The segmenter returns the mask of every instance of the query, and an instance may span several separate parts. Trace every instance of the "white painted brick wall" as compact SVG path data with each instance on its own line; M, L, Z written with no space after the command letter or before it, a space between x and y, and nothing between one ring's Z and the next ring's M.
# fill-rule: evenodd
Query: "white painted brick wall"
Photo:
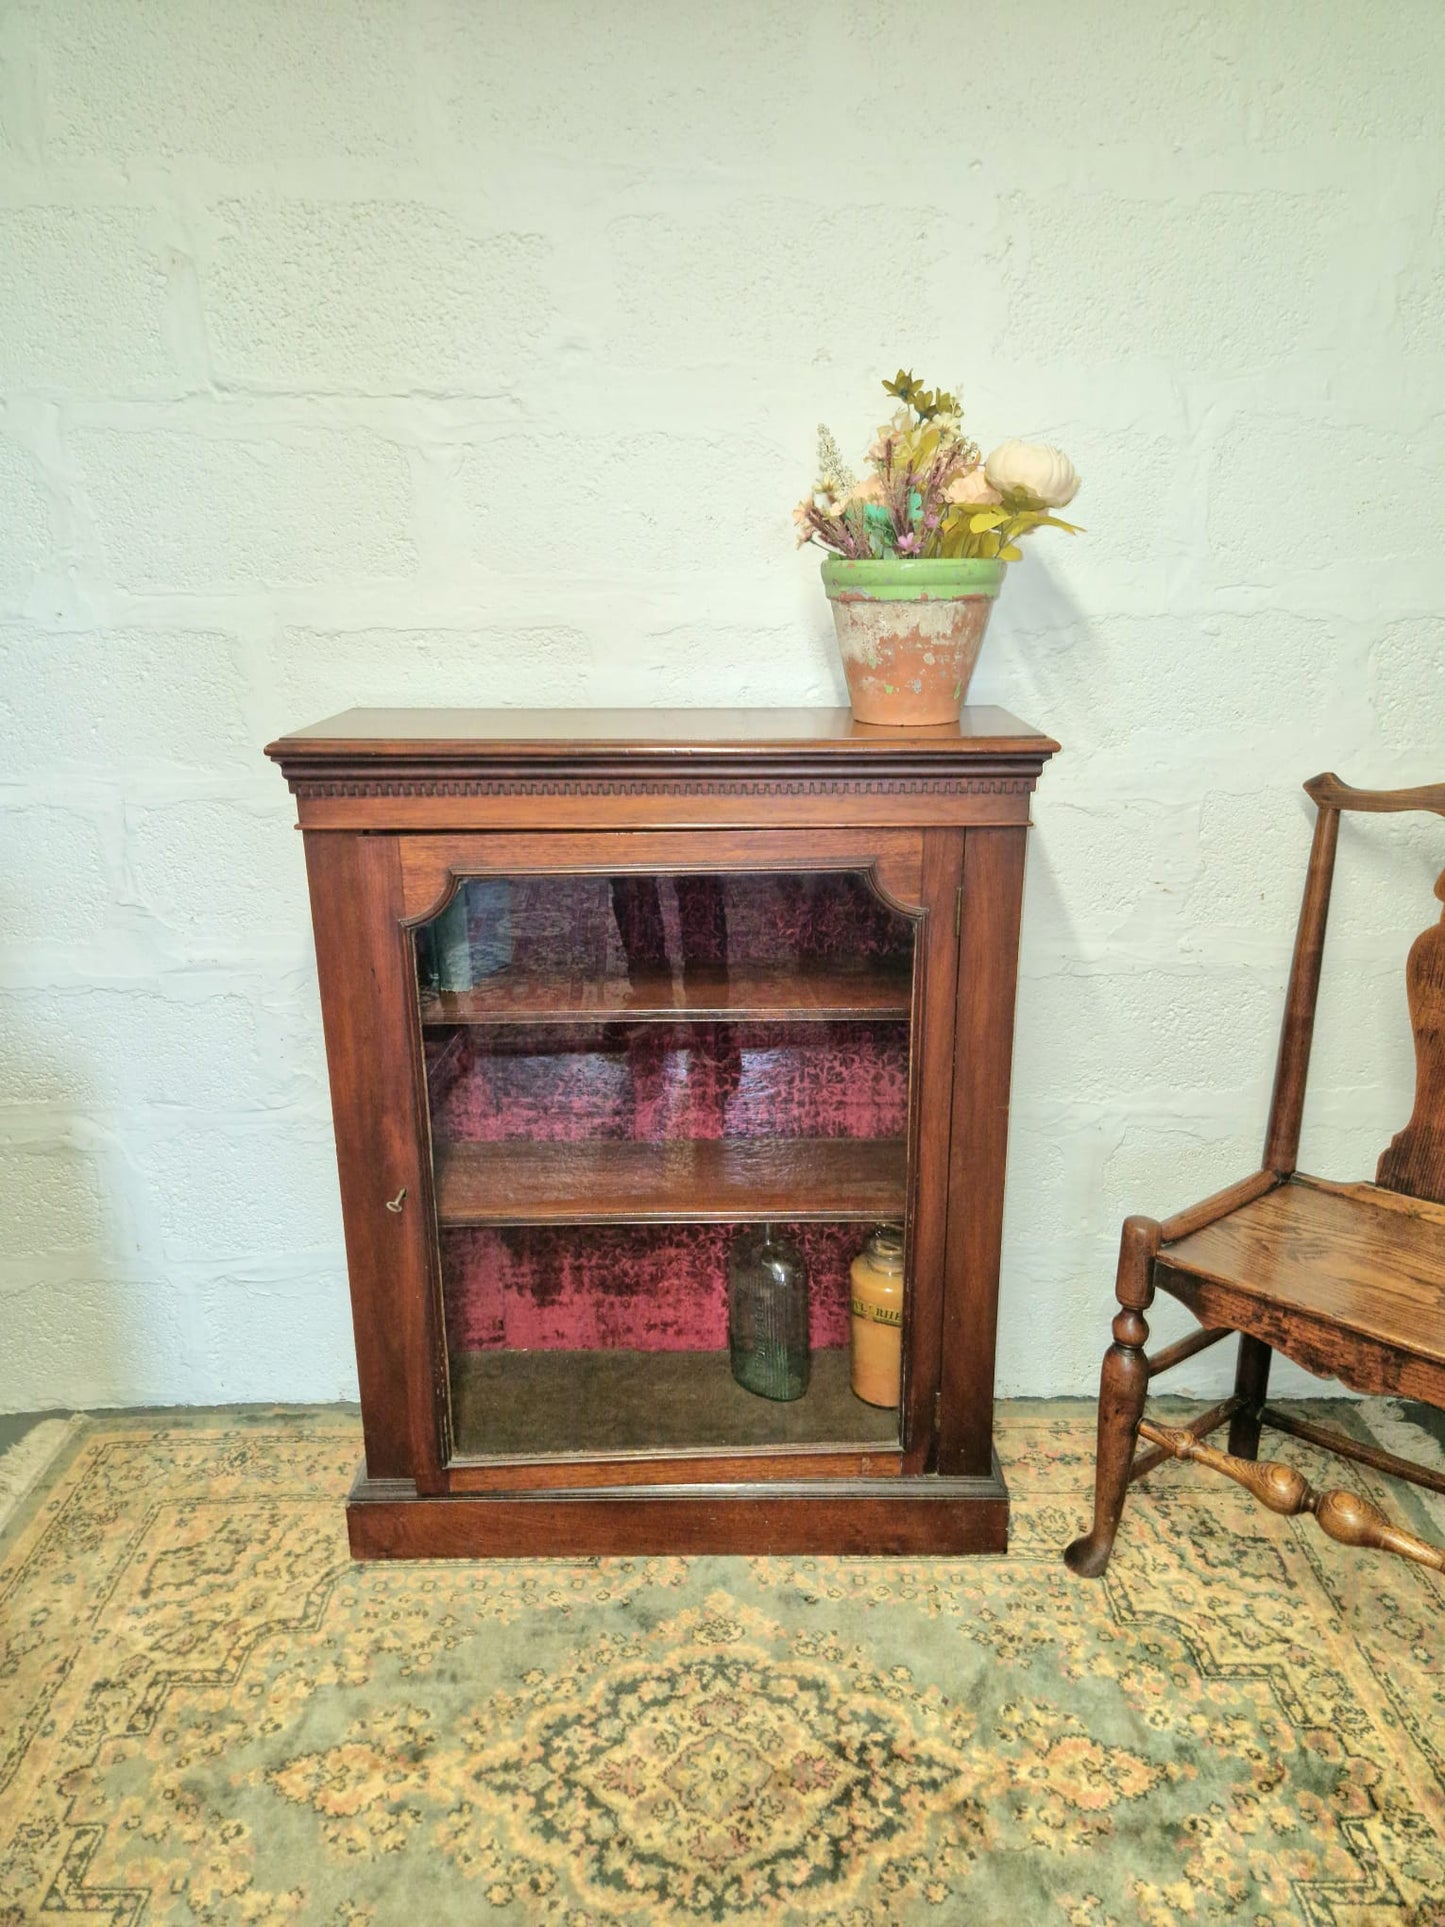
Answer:
M6 322L0 337L0 387L14 393L75 389L127 394L175 395L181 388L166 336L168 277L163 222L147 207L30 205L0 209L0 310Z
M283 420L231 420L217 433L159 426L78 427L68 438L80 515L94 524L101 579L116 590L157 595L224 593L345 580L410 577L414 569L409 470L404 450L368 430L296 428Z
M40 152L51 162L98 160L152 167L202 158L233 166L272 166L300 161L415 161L419 94L413 83L416 9L396 0L179 0L39 0L21 48L38 69Z
M38 572L51 560L54 550L53 517L38 461L18 439L6 432L5 412L0 412L0 524L6 535L0 546L0 615L18 612Z
M1118 1222L1129 1208L1164 1212L1247 1170L1257 1158L1310 814L1297 784L1322 766L1371 784L1445 775L1445 142L1439 110L1445 19L1440 1L1043 0L1007 29L960 4L906 25L874 6L585 6L566 0L17 0L0 6L0 1197L0 1406L336 1396L355 1389L326 1084L299 838L264 741L350 703L810 703L842 697L814 558L793 554L788 509L807 479L816 420L859 446L882 411L876 380L900 361L962 389L976 433L1058 438L1085 474L1080 542L1040 544L1007 584L975 687L1064 739L1037 800L1025 936L999 1376L1005 1392L1090 1391L1105 1336ZM1399 965L1445 856L1441 825L1348 824L1306 1152L1321 1169L1359 1176L1408 1109L1411 1068Z

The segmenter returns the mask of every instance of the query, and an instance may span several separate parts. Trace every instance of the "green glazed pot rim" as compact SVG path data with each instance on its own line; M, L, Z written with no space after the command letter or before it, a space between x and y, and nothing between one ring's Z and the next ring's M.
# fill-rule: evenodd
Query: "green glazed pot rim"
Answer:
M853 598L880 601L950 600L971 597L997 598L1009 564L999 559L890 557L856 560L831 555L820 564L826 594L834 600Z

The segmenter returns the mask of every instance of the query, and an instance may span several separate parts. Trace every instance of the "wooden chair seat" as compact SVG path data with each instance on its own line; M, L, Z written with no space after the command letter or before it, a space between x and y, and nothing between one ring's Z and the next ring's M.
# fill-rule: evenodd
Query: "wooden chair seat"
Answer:
M1342 1185L1297 1174L1229 1214L1161 1249L1155 1262L1154 1284L1187 1304L1204 1325L1247 1332L1323 1375L1338 1377L1357 1390L1445 1403L1445 1207L1367 1184Z
M1289 1464L1257 1460L1262 1424L1443 1493L1445 1475L1266 1404L1270 1362L1275 1349L1322 1376L1338 1378L1356 1390L1415 1398L1445 1409L1445 915L1416 939L1406 964L1406 990L1416 1054L1416 1092L1412 1116L1380 1157L1373 1183L1335 1183L1298 1174L1296 1164L1341 811L1375 814L1421 811L1445 817L1445 784L1395 791L1356 791L1328 773L1304 785L1318 812L1291 970L1262 1169L1228 1189L1164 1221L1132 1215L1122 1229L1112 1337L1101 1371L1093 1525L1066 1549L1066 1562L1080 1576L1100 1576L1110 1559L1128 1485L1170 1457L1194 1460L1236 1481L1280 1514L1313 1513L1324 1531L1342 1543L1388 1550L1445 1574L1445 1550L1389 1522L1374 1505L1344 1487L1318 1492ZM1234 1395L1180 1428L1144 1417L1150 1380L1236 1332L1240 1336ZM1160 1288L1187 1304L1202 1329L1149 1355L1147 1312ZM1227 1453L1205 1442L1228 1423ZM1434 893L1445 904L1445 870ZM1135 1455L1141 1436L1152 1448Z

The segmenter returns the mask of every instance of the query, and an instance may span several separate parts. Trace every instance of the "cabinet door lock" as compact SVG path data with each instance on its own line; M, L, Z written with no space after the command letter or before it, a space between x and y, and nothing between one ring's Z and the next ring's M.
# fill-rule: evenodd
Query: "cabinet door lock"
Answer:
M395 1198L387 1201L385 1207L389 1212L399 1215L402 1211L407 1194L407 1187L403 1186L398 1192Z

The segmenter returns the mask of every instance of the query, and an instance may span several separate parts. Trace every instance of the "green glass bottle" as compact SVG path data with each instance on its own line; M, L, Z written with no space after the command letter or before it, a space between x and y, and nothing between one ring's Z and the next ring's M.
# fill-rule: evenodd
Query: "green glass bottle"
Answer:
M734 1240L729 1261L729 1337L732 1374L740 1385L757 1395L780 1401L799 1399L807 1390L810 1368L808 1278L802 1254L791 1240L777 1233L771 1224L742 1231Z

